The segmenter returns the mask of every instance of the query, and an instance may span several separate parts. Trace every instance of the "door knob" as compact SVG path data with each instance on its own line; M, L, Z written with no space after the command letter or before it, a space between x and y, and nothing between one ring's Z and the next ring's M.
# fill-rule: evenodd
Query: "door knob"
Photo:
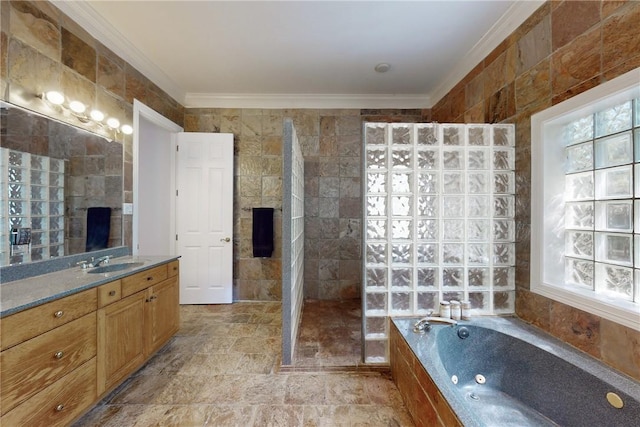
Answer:
M231 239L228 237L224 238L219 240L222 242L228 242L226 243L230 242Z

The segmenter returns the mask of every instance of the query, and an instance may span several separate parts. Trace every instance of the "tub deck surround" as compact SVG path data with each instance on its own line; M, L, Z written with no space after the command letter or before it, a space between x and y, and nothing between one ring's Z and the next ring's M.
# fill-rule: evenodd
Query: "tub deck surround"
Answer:
M640 383L516 318L486 317L461 322L456 326L434 324L428 333L415 333L412 328L418 318L393 319L391 330L392 342L391 365L395 380L407 406L419 425L418 418L431 419L434 423L425 425L454 425L458 423L465 426L507 425L532 426L635 425L640 417ZM612 391L622 398L625 406L621 409L616 409L608 403L606 395ZM465 327L470 336L462 340L457 333ZM427 410L420 407L419 399L427 399ZM421 391L425 397L415 397Z
M91 268L83 269L79 266L0 284L0 317L4 317L32 307L86 290L121 278L178 259L180 256L123 256L111 259L108 265L126 263L142 263L122 270L104 273L91 273ZM86 255L83 259L87 259Z

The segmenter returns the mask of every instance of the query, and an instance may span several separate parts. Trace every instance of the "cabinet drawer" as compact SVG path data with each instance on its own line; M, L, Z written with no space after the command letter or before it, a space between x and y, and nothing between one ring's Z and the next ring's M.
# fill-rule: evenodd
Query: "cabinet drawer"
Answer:
M98 289L98 308L101 308L116 301L120 300L121 296L121 280L116 280L118 281L111 282L101 286Z
M163 264L163 265L126 277L122 279L122 297L126 297L156 284L166 279L167 277L167 264Z
M38 393L11 411L1 417L1 424L5 426L64 426L68 425L88 408L96 399L96 362L94 357L75 370Z
M95 312L20 344L0 353L0 368L2 375L0 382L2 391L1 404L3 414L63 377L96 355L96 313Z
M97 309L97 289L93 288L88 290L23 311L3 318L0 324L2 340L0 350L6 349L85 315Z
M168 265L168 277L178 276L179 272L179 262L180 261L176 260L171 262Z

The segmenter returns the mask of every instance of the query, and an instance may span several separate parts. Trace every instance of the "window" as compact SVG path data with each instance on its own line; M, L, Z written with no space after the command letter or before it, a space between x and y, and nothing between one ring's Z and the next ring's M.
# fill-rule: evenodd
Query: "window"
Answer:
M534 292L640 330L640 84L640 70L635 70L537 114L532 117L532 255L531 288Z

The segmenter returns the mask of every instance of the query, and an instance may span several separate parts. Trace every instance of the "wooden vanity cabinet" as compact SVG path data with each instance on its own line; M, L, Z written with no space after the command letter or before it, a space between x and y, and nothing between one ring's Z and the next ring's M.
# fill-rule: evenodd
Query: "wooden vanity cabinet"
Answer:
M179 327L179 294L178 281L177 277L172 277L159 284L148 289L147 295L146 314L146 351L147 355L154 353L176 333Z

